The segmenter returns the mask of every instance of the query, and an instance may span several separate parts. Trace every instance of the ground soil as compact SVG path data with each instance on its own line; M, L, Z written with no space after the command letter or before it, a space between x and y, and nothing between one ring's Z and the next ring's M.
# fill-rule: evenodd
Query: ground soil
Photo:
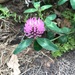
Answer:
M21 74L19 75L75 75L75 50L72 51L63 55L62 57L57 58L53 58L50 56L50 52L48 51L43 50L41 51L35 52L37 51L35 51L30 47L28 48L24 51L20 53L17 55L19 60L20 67L19 67L21 71ZM0 47L0 75L11 75L11 70L9 69L8 68L6 63L9 61L10 57L12 54L12 52L17 45L18 44L14 45L4 46L1 42Z

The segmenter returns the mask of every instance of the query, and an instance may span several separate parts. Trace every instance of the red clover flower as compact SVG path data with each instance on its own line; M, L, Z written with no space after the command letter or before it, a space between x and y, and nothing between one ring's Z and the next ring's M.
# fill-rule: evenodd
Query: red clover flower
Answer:
M25 24L24 29L25 34L28 38L32 38L41 37L45 30L44 23L39 17L38 19L35 17L28 19Z

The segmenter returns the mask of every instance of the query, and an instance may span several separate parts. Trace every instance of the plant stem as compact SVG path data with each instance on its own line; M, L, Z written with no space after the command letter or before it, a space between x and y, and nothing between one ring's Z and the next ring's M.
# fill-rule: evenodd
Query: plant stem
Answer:
M43 20L42 14L40 10L38 12L39 17Z
M59 36L49 41L55 41L56 40L62 36L63 36L63 34Z
M58 39L59 38L65 34L61 34L61 35L49 41L54 41ZM67 34L70 35L70 34L75 32L75 31L73 31Z

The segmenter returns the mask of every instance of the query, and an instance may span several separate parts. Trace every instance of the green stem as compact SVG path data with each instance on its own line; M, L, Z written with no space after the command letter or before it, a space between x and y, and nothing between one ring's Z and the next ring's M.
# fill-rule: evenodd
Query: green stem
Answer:
M65 34L61 34L61 35L49 41L54 41L58 39L59 38ZM75 31L73 31L69 33L66 35L70 35L70 34L75 32Z
M62 36L63 36L63 34L59 36L49 41L55 41L56 40Z
M39 17L43 20L42 14L40 10L38 12Z
M68 33L68 35L74 33L75 31L70 31L72 32Z

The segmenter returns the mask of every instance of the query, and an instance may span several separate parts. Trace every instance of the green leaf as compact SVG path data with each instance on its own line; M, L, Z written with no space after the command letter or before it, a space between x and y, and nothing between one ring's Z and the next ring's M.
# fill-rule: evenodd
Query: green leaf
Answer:
M38 10L34 8L30 8L30 9L25 10L24 13L32 13L37 11Z
M64 51L63 49L63 52L67 52L69 49L69 45L66 43L63 47Z
M64 35L62 36L57 40L61 43L66 43L68 39L67 40L67 35Z
M40 10L43 11L53 6L51 5L45 5L41 7Z
M40 2L34 2L33 4L36 9L38 9L40 6Z
M50 31L47 31L47 38L50 40L54 39L54 33Z
M1 13L2 11L4 15L7 15L9 13L9 9L6 7L1 7L0 9Z
M45 19L48 20L46 19L53 20L56 18L56 14L52 14L50 15Z
M49 29L54 31L58 33L63 33L59 27L57 27L57 24L53 22L52 22L47 19L46 21L45 19L45 23L46 25Z
M42 49L42 48L35 39L34 44L34 50L38 51Z
M0 19L3 19L7 17L4 16L0 15Z
M57 46L54 44L48 39L44 38L38 38L36 39L38 43L38 44L47 50L55 51L58 50Z
M70 32L70 29L66 27L60 28L58 27L56 23L49 20L50 19L45 19L46 28L47 26L49 29L54 31L60 34L60 33L67 34Z
M62 52L60 50L56 50L58 51L52 52L52 56L55 57L61 57L62 56Z
M70 30L68 27L65 27L61 28L61 31L66 34L67 34L71 31Z
M73 9L75 9L75 0L70 0L70 3Z
M69 0L59 0L58 3L58 5L61 5L68 1Z
M32 38L28 38L30 39L23 40L17 47L14 51L13 54L17 54L24 50L32 43L33 39Z

